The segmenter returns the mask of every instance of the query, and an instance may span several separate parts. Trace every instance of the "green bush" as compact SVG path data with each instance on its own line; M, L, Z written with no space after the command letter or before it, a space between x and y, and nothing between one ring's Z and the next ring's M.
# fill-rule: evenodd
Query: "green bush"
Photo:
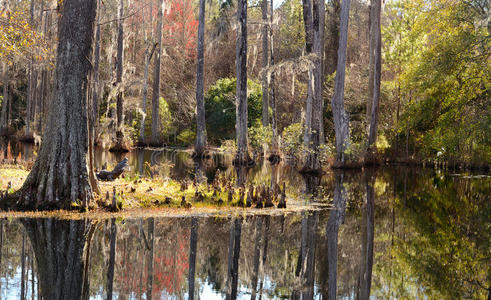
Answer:
M163 97L159 97L159 103L160 135L162 139L167 139L174 129L172 121L172 115L167 102ZM135 141L139 139L142 116L141 111L136 112L131 125L132 129L132 136ZM152 110L151 103L148 103L147 108L144 128L145 134L145 139L150 139L151 135L152 119Z
M178 141L180 145L187 146L193 144L196 138L196 132L193 130L189 129L185 129L179 133L177 137L177 141Z
M299 153L302 147L302 139L303 127L302 123L294 123L283 129L282 135L282 146L283 150L287 155L294 156Z
M260 120L256 120L254 126L248 128L249 145L254 149L261 149L264 144L266 144L270 145L272 140L272 130L271 126L265 127L262 124Z
M236 78L224 78L217 81L214 85L210 87L205 97L205 106L208 142L212 144L218 144L223 140L235 138L236 108L235 102L236 82ZM261 86L256 82L248 79L248 127L253 126L261 117L262 97Z

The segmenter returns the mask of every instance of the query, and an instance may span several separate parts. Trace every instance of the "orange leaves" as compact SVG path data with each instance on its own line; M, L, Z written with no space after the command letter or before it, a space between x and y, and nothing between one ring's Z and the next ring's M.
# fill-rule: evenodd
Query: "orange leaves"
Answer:
M196 37L198 22L194 14L193 1L191 0L168 0L167 3L168 8L164 16L165 23L164 28L164 44L181 49L184 49L186 56L194 58L196 54L196 43L197 37Z

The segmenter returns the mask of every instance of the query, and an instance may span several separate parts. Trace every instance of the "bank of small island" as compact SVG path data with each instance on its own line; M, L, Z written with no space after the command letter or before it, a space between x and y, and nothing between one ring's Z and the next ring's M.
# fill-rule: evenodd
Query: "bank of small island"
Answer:
M278 184L272 187L261 185L246 185L238 186L235 180L228 178L218 170L212 183L208 183L206 179L198 180L184 180L180 181L168 178L154 177L142 177L137 174L124 173L112 180L101 180L97 182L101 193L95 195L94 199L86 208L80 201L72 202L70 207L65 207L66 210L82 211L115 212L126 210L163 208L182 209L198 208L208 212L217 211L228 208L275 209L285 209L287 205L287 189L285 183L281 188ZM27 208L20 205L18 192L29 173L30 163L1 163L0 168L1 206L2 210L21 211L42 211L51 209L48 205L31 208Z

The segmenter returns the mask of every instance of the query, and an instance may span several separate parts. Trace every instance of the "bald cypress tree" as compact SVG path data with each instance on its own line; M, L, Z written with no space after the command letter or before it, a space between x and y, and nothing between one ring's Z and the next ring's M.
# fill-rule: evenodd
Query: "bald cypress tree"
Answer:
M92 188L89 182L87 163L88 134L87 109L87 95L88 73L91 67L90 59L92 51L94 23L97 5L97 0L64 0L59 7L61 15L59 21L57 55L53 101L50 108L47 126L36 162L18 194L21 205L32 208L40 207L59 208L69 208L72 202L80 201L86 205L92 198Z

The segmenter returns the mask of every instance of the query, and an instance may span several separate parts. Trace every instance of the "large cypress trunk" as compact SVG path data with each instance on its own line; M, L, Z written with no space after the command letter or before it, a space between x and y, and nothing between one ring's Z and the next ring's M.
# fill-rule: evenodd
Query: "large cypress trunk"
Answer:
M198 34L197 73L196 96L197 114L196 118L197 122L197 132L195 150L196 157L200 158L203 153L204 149L206 145L206 129L205 116L204 93L204 40L205 18L205 0L199 0L199 19Z
M237 153L235 161L239 164L247 163L249 159L248 149L247 128L247 78L247 0L238 0L237 16L239 25L237 32L236 49L236 72L237 76L236 87L236 121L237 143Z
M332 107L335 129L335 143L337 155L336 160L336 166L343 166L348 158L346 156L346 151L350 145L349 118L344 107L344 84L345 78L346 56L347 45L348 25L349 18L350 0L344 0L341 7L340 22L340 33L338 54L337 69L336 73L334 94L332 100Z
M90 60L93 37L93 30L97 4L95 0L65 0L61 8L61 17L59 21L57 56L55 86L53 102L50 106L49 119L39 154L31 171L18 194L21 198L20 204L29 208L70 208L72 202L80 201L86 206L92 198L92 189L89 182L86 153L88 145L87 110L86 106L87 92L87 77L91 64Z
M152 133L152 145L159 145L161 141L160 142L159 123L159 108L160 86L160 63L162 47L161 48L162 38L162 20L163 0L161 0L158 9L158 17L156 34L157 42L157 47L155 55L154 78L153 84L152 105L152 125L151 129Z

